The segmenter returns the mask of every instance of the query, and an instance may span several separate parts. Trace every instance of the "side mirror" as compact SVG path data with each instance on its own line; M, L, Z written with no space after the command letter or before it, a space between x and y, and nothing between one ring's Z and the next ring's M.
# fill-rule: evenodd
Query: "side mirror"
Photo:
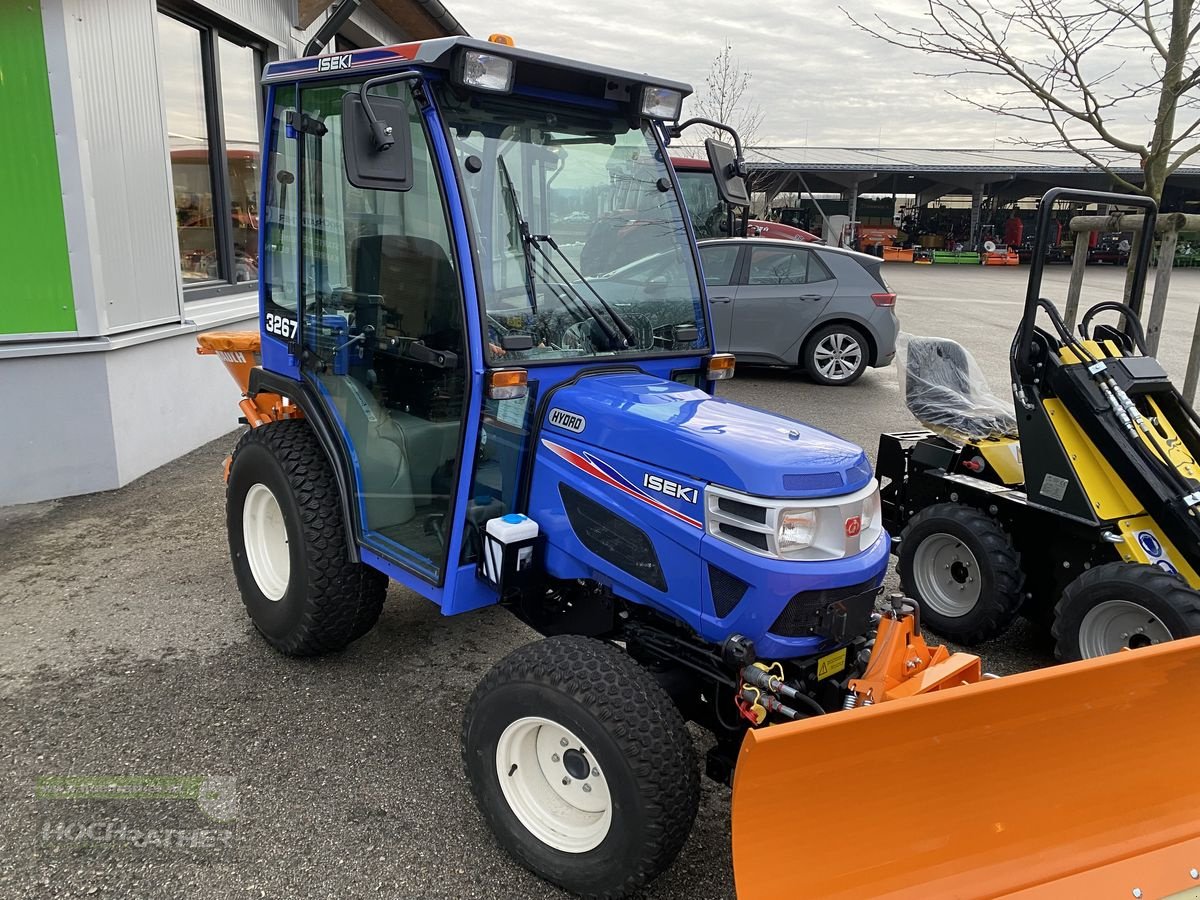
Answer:
M738 157L734 148L722 142L710 138L705 140L706 153L716 182L718 193L725 202L740 207L750 206L750 198L744 175L744 163Z
M672 327L672 340L676 343L694 343L699 337L699 329L693 324L679 324Z
M342 98L342 128L346 175L351 184L361 189L407 191L413 187L413 155L407 105L404 98L372 96L368 100L370 116L359 93L350 90Z

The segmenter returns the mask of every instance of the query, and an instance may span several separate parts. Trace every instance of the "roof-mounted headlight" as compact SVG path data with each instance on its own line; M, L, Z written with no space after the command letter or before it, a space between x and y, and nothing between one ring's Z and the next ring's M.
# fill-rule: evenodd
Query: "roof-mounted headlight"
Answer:
M680 91L667 88L647 85L643 87L641 103L641 114L649 118L674 121L680 118L683 97Z
M512 90L514 66L511 59L491 52L475 50L466 50L460 56L455 79L465 87L500 93L508 93Z

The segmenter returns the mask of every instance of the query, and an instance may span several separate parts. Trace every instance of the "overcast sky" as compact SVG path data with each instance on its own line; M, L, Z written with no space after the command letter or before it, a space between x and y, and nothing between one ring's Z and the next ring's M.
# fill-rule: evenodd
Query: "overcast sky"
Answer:
M916 71L948 71L947 66L913 51L891 47L853 27L837 3L826 0L759 0L755 3L712 0L664 3L647 0L445 0L447 6L470 33L480 38L497 31L511 34L520 46L684 80L701 89L711 61L728 39L743 67L753 72L751 95L768 113L758 137L758 144L878 147L991 147L1023 126L1015 121L972 109L944 93L947 86L959 92L993 91L998 82L922 78ZM842 0L842 4L864 20L877 11L894 21L913 23L924 4L911 0ZM1134 134L1148 137L1149 129L1139 125ZM1131 54L1114 48L1118 59ZM897 11L911 9L910 18Z

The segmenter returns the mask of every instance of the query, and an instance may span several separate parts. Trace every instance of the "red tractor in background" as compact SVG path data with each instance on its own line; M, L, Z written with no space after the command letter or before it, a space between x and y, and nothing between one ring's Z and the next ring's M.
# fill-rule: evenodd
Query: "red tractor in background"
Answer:
M686 206L698 240L728 236L729 211L726 204L718 195L710 162L705 158L670 157L683 193ZM742 233L735 236L767 237L798 241L825 243L820 237L802 229L780 223L754 219L745 219L735 214L735 222L744 222L744 228L734 228Z

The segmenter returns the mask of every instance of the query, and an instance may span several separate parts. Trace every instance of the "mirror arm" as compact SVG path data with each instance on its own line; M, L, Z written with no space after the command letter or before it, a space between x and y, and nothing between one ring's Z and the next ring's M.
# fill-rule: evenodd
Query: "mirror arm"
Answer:
M731 126L705 117L694 117L680 123L667 126L671 136L677 138L682 136L683 130L693 125L703 125L727 132L732 137L736 153L738 171L731 173L744 177L746 172L741 170L744 168L743 149L739 133Z
M386 122L378 119L369 101L368 93L371 88L384 84L410 80L417 80L421 78L420 73L413 71L385 75L363 82L359 89L361 104L367 118L377 152L382 152L392 147L395 142L393 127Z

